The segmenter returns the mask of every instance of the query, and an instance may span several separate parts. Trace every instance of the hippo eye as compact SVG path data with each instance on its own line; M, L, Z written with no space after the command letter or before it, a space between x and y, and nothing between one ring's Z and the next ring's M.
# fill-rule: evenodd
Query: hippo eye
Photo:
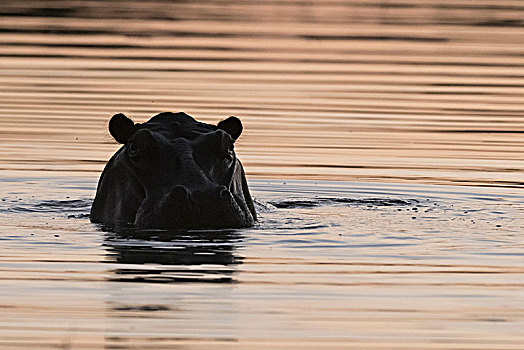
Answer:
M137 147L134 143L130 142L127 146L128 155L132 158L135 159L137 158L139 153Z
M234 152L234 143L230 136L223 132L214 134L220 137L215 137L216 142L217 140L216 149L216 153L214 154L218 155L218 157L223 159L230 160L233 158Z
M155 153L157 151L158 145L152 134L149 130L141 129L134 134L132 138L127 145L127 153L132 160L137 160L140 158L147 159L152 157Z
M225 160L229 162L232 162L234 159L234 147L233 142L232 144L228 146L228 148L227 152L225 156Z

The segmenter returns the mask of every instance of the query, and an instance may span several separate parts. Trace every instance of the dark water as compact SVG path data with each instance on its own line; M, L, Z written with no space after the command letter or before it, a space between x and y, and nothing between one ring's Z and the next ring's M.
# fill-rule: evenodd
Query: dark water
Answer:
M524 7L521 1L440 1L436 0L255 2L233 1L4 1L0 12L0 348L133 349L212 348L343 349L522 349L524 342L524 175ZM98 177L107 159L118 148L106 131L109 116L122 111L140 122L161 111L184 111L201 120L214 123L231 114L241 118L246 130L235 147L248 175L261 221L254 228L243 230L165 232L161 231L109 232L90 223L88 216Z

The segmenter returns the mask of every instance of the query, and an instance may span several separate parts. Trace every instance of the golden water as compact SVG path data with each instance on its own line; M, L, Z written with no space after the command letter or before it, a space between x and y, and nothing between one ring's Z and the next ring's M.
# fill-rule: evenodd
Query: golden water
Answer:
M414 0L368 1L190 1L3 1L0 13L0 348L13 348L269 348L522 349L524 342L523 235L524 223L524 7L520 1ZM161 111L184 111L202 121L214 123L232 114L242 118L245 130L236 148L260 205L261 223L253 229L230 232L191 233L178 237L127 237L102 232L86 217L101 169L118 147L106 132L110 115L121 111L140 122Z

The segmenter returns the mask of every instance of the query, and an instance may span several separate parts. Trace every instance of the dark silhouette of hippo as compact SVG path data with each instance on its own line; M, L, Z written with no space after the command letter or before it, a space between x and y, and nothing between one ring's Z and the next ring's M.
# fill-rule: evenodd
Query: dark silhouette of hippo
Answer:
M123 145L110 159L101 175L90 215L91 221L114 228L125 227L171 229L208 229L249 227L253 225L257 218L241 162L237 158L234 151L234 143L243 131L241 121L235 117L230 117L220 122L215 126L197 121L185 113L164 112L156 115L143 124L135 123L123 114L115 114L109 122L109 131L116 141Z

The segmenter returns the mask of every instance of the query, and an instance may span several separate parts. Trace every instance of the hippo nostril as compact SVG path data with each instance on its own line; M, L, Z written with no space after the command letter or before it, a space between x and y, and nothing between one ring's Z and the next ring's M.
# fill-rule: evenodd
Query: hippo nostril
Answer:
M171 195L179 198L189 199L190 198L190 194L189 190L185 187L180 185L178 185L174 187L171 193Z

